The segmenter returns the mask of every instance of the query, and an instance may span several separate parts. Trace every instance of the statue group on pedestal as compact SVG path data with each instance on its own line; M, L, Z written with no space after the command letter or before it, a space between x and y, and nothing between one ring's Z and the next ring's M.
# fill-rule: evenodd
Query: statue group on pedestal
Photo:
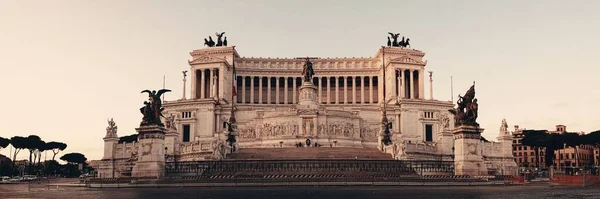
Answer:
M457 101L457 108L448 110L455 116L455 126L465 125L478 126L480 125L476 121L478 114L478 105L477 100L475 97L475 89L473 84L470 88L465 94L465 96L458 96L459 98Z
M112 117L111 119L106 121L108 121L108 127L106 129L106 137L117 137L117 130L118 128L116 124L113 119Z
M405 41L405 37L403 36L401 41L399 42L398 43L398 38L400 34L399 33L393 34L395 33L388 32L394 41L390 40L390 37L387 37L387 46L390 47L410 47L410 39L408 38L407 37Z
M302 76L303 74L303 81L306 82L312 82L313 77L315 73L313 69L312 62L311 62L309 57L307 57L306 60L305 64L303 67Z
M145 93L145 92L149 94L149 102L147 101L144 102L144 107L140 108L141 113L143 114L143 118L140 126L156 125L161 126L165 126L161 121L161 117L164 117L161 112L165 109L162 106L162 102L160 98L163 93L172 91L168 89L162 89L157 92L156 90L151 91L146 89L140 93Z
M227 37L224 37L224 40L222 40L223 36L226 33L224 32L220 33L219 35L218 31L216 34L215 32L215 36L217 36L217 42L213 41L212 37L210 35L207 41L206 37L204 40L205 41L204 45L209 46L207 47L222 46L227 46Z

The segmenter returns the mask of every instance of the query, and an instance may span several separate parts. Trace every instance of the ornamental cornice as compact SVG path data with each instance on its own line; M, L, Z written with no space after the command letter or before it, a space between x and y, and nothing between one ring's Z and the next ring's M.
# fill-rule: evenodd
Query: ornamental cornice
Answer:
M239 76L257 76L267 77L271 76L275 77L279 77L283 76L288 77L302 77L300 69L296 71L284 70L275 71L259 70L239 70L235 72ZM331 77L336 76L334 77L343 76L353 77L372 76L378 76L381 74L377 71L358 70L356 71L314 71L319 74L314 76L315 78L324 77Z
M405 55L422 57L426 54L425 53L419 50L407 48L395 47L384 47L383 49L386 55ZM382 52L381 48L377 53L375 57L380 57L382 53Z
M432 107L430 106L441 108L453 108L454 104L452 102L448 101L428 100L420 99L404 99L400 100L400 106L408 108L418 107L416 108Z
M418 60L413 58L409 56L402 56L400 57L391 59L389 62L390 63L396 63L405 64L416 65L425 66L427 63L427 61Z
M228 65L227 60L223 57L224 58L214 56L202 55L204 56L200 56L188 62L191 65L201 64L214 63L224 63Z
M206 99L188 99L184 100L168 101L163 102L163 107L177 106L184 105L192 105L205 104L211 106L213 106L217 103L213 100L215 99L208 98L204 98Z
M190 103L181 103L175 104L163 105L167 111L170 110L176 110L189 109L208 108L214 108L214 103L208 103L196 102L192 102Z
M313 63L313 68L317 71L321 70L352 69L377 69L379 64L378 60L370 58L353 58L349 59L315 59L310 61ZM242 69L248 69L252 70L261 69L273 69L277 70L286 69L293 69L302 70L304 64L304 60L294 59L249 59L244 60L236 59L236 67Z
M209 48L205 48L194 50L191 53L190 51L190 55L194 57L198 56L216 54L232 54L235 56L234 57L238 58L240 57L236 50L235 51L234 47L211 47Z
M252 63L253 62L292 62L300 64L304 64L305 60L301 59L289 58L274 58L266 57L268 58L262 57L242 57L238 59L235 59L244 62ZM376 58L372 57L350 57L336 58L332 58L326 57L328 58L311 59L311 62L313 62L313 64L327 62L358 62L362 61L363 62L367 62L378 61Z

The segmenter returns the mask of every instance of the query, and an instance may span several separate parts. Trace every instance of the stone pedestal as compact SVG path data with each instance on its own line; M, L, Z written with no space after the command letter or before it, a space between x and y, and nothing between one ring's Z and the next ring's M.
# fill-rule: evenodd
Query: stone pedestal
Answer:
M179 135L177 131L173 129L170 129L166 132L165 137L165 141L164 143L167 148L166 154L171 156L179 153L179 141L178 139Z
M302 106L304 108L312 109L316 109L318 108L317 91L317 87L312 84L312 82L308 82L304 81L301 86L299 90L299 101L298 105Z
M468 126L464 125L462 126L458 126L451 131L454 136L454 143L455 151L454 149L455 157L454 161L455 167L455 175L469 175L473 176L478 175L487 175L487 168L483 161L481 141L480 142L481 134L484 129L474 126Z
M313 138L318 135L317 130L318 123L317 117L319 105L317 97L317 88L312 82L304 81L303 82L299 90L299 102L297 106L298 112L300 119L300 137L305 138Z
M167 131L165 128L157 125L152 125L148 126L141 126L135 130L139 132L138 138L139 142L138 153L138 158L136 163L132 171L132 177L155 177L159 178L165 175L165 134Z

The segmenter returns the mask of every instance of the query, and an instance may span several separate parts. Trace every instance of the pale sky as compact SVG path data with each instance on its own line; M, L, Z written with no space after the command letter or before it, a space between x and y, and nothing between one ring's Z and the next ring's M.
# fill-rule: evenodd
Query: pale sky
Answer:
M87 1L83 0L61 1L20 1L0 0L0 76L2 113L0 117L0 137L39 135L44 141L60 141L68 144L67 152L81 152L91 160L102 158L103 146L107 118L113 117L119 128L119 136L133 134L142 117L139 110L147 96L140 94L141 90L162 88L162 78L166 74L166 86L174 91L166 96L167 100L179 99L182 94L182 70L188 70L189 51L203 47L203 39L219 31L225 31L230 45L235 45L240 55L250 57L290 57L305 56L328 57L371 57L386 43L387 32L397 32L410 38L412 47L426 52L427 70L434 71L434 98L450 101L450 75L454 80L454 95L463 94L475 80L480 109L478 121L485 130L484 137L495 141L502 118L506 118L511 129L516 124L529 129L553 129L556 124L565 124L568 130L589 132L600 129L600 85L593 80L599 74L600 1L533 1L442 1L329 1L323 0L305 1L274 0L270 1L133 1ZM27 158L28 152L19 153L19 159ZM8 155L10 149L2 149L0 153Z

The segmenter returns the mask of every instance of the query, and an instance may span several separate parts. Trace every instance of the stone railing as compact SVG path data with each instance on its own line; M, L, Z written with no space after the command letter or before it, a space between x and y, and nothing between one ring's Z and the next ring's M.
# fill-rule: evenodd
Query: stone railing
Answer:
M204 152L211 152L213 151L211 143L212 140L196 140L196 141L181 143L180 146L180 155L190 154Z
M167 162L165 166L166 174L184 173L197 175L201 173L208 174L208 173L233 174L265 174L270 173L283 175L286 174L312 173L340 173L344 172L349 173L392 173L410 175L416 175L433 172L444 172L446 173L454 171L454 163L447 161L408 161L386 160L248 160L244 161L228 160L222 161L207 161L185 162Z
M123 143L117 144L115 145L114 154L114 158L117 159L127 159L132 157L134 155L133 154L137 153L139 144L136 142L132 142L134 143Z
M405 145L405 149L406 153L413 153L432 154L438 154L435 146L431 144L421 143L404 143Z
M503 156L502 152L501 143L495 142L481 142L482 146L482 155L485 156Z

